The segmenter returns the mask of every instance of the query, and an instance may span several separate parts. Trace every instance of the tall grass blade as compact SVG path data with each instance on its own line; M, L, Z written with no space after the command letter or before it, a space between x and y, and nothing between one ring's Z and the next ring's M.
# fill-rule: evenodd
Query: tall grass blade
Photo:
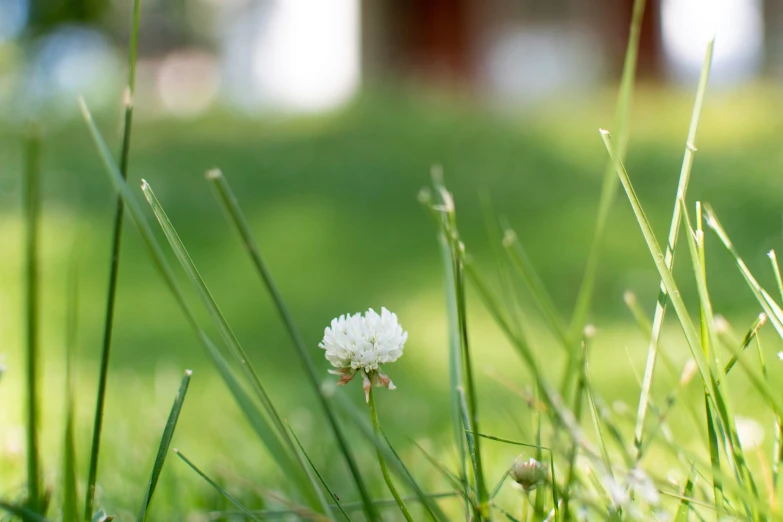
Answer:
M690 503L689 498L693 496L693 492L696 478L696 471L694 467L687 480L683 490L681 502L680 503L675 517L674 522L688 522L688 515L690 511Z
M385 460L382 452L378 449L377 455L383 478L392 496L397 502L399 508L405 519L409 522L414 522L407 507L398 492L389 473L388 467ZM377 413L377 409L372 388L369 390L368 399L373 427L376 437L380 438L382 431Z
M106 392L108 381L108 372L111 349L117 281L118 281L122 231L124 216L124 207L122 199L118 194L115 210L112 239L108 288L98 385L96 401L85 503L84 522L90 522L94 507L95 495ZM123 178L127 179L129 160L133 111L133 98L135 87L136 62L140 19L140 0L134 0L133 19L131 28L128 59L128 84L126 88L124 103L125 107L122 146L120 154L119 170Z
M616 153L610 133L606 130L600 129L601 134L608 152L614 163L616 171L625 190L634 213L657 269L677 314L691 352L697 364L698 370L702 380L713 398L714 396L710 370L701 346L700 338L689 316L671 272L665 263L665 259L629 178L628 174Z
M0 510L3 510L10 514L20 518L24 522L50 522L47 518L38 514L26 507L3 501L0 501Z
M262 520L235 498L227 492L193 463L183 454L177 449L177 448L173 448L173 452L194 471L219 493L222 496L230 502L246 516L253 521L259 522Z
M674 256L680 228L681 214L680 200L684 200L687 190L696 150L695 141L713 57L714 39L708 43L703 62L689 128L685 150L669 232L668 240L664 255L664 263L668 270L672 269L674 261ZM637 451L637 461L642 455L642 442L650 392L652 385L657 357L659 340L665 314L668 299L668 295L665 285L661 283L653 319L648 355L639 403L635 431L635 443Z
M74 403L72 382L73 376L72 361L77 339L78 317L78 265L74 256L69 282L66 327L65 382L65 417L64 440L63 473L63 501L62 510L63 522L79 522L77 483L76 454L74 430Z
M26 369L26 414L25 418L26 438L27 491L28 498L26 506L30 511L37 512L43 507L40 461L38 437L39 425L39 336L39 272L40 268L39 251L40 205L41 198L40 187L40 167L41 129L36 125L31 125L26 138L25 149L25 165L23 177L25 222L26 234L24 256L25 275Z
M466 520L469 516L468 512L471 508L469 491L470 487L468 479L467 468L466 438L464 432L466 427L463 422L463 401L461 396L462 378L463 373L457 314L456 294L453 283L454 279L454 266L448 241L442 231L438 231L438 237L445 277L446 307L448 322L449 354L449 390L452 419L452 427L458 452L460 471L461 476L464 480L463 487L463 493L465 500Z
M420 501L431 519L440 522L449 520L438 505L421 488L402 461L391 448L387 441L376 436L373 428L367 424L362 414L343 396L338 394L334 398L341 410L345 412L364 437L375 446L376 450L382 453L390 468L409 486Z
M440 172L433 172L433 183L440 196L445 213L440 221L441 231L449 242L453 271L453 284L456 303L457 319L463 376L463 385L467 409L470 431L480 432L479 425L478 404L474 373L472 367L472 357L468 336L463 253L464 247L459 240L456 225L456 216L453 197L446 189ZM482 520L489 517L489 492L485 481L480 442L477 438L473 440L474 476L478 500L478 519Z
M299 465L287 471L292 472L300 489L315 509L321 512L328 512L325 499L321 493L317 484L311 478L303 461L297 459L298 455L287 429L262 384L245 351L242 347L213 298L181 240L149 184L143 180L142 190L149 203L177 258L193 284L206 310L241 369L248 382L266 410L284 443L288 446L287 454L297 460Z
M152 472L139 514L137 518L138 522L144 522L147 517L149 506L151 501L171 443L188 388L192 373L190 370L187 370L182 381L163 432L159 448L153 466Z
M308 455L303 446L290 425L286 422L292 437L307 461L326 491L327 491L337 507L345 518L350 522L350 518L343 508L338 496L334 493L313 462Z
M280 434L270 424L251 399L223 356L198 323L179 286L170 267L139 206L113 160L110 152L99 132L84 101L80 101L85 120L104 166L107 176L114 188L122 197L126 207L138 229L155 265L191 327L240 407L254 429L284 472L300 469L291 460L289 455L279 439Z
M348 466L364 504L367 517L371 520L379 520L379 514L372 502L372 498L362 477L342 429L337 421L336 414L322 392L317 372L306 345L280 292L269 269L263 259L236 198L221 171L211 169L206 177L215 189L218 197L232 222L236 228L256 268L273 300L293 342L300 360L304 367L311 385L327 418L330 427L336 439L340 450Z
M740 355L748 348L750 344L756 337L760 328L765 323L767 318L766 314L762 313L754 322L749 331L748 331L743 339L739 354L734 354L727 363L724 369L724 373L728 374L736 363Z
M589 252L584 274L577 298L574 312L569 331L569 339L577 340L586 322L592 299L599 262L600 251L611 208L617 193L617 182L615 178L613 164L609 161L605 170L593 239ZM618 131L618 158L624 161L628 140L628 122L638 59L639 45L645 8L647 0L634 0L628 40L615 114L615 127ZM575 348L569 362L569 369L573 364L573 358L579 354Z
M541 311L553 332L566 350L569 349L568 335L557 312L554 304L545 286L536 271L517 235L513 230L507 229L503 239L503 245L506 249L512 263L520 274L530 290L535 303Z

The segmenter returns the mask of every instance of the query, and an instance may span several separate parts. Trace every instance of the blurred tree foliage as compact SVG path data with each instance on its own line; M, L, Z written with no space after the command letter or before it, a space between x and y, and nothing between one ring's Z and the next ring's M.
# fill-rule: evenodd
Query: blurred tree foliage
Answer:
M30 6L30 12L28 29L34 35L44 34L62 23L82 23L89 24L96 23L109 8L110 0L32 0Z

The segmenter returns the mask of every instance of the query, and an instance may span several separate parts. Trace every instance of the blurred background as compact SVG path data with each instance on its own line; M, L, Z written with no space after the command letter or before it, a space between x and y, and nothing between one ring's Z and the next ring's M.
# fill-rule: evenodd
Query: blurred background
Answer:
M396 312L410 334L405 357L387 371L399 390L378 393L381 416L403 457L436 488L445 487L410 442L421 442L446 462L452 460L442 275L435 230L415 199L433 164L441 164L456 199L461 232L489 278L497 281L484 219L488 211L509 219L566 319L570 319L592 236L607 154L596 129L612 126L633 1L629 0L143 0L130 169L131 186L148 179L280 408L342 498L355 498L348 476L322 433L322 423L289 342L267 295L202 176L207 169L220 166L235 190L269 264L327 380L327 365L317 344L332 317L384 306ZM42 124L44 173L42 323L45 354L45 470L51 483L58 475L67 275L73 262L79 265L78 413L81 467L85 469L102 332L114 198L79 113L76 98L84 95L111 146L119 152L132 0L0 0L0 354L9 370L0 385L0 495L12 496L23 487L22 231L20 181L23 128L32 119ZM772 0L647 0L631 121L628 169L660 240L668 228L697 79L708 39L716 37L713 70L702 119L689 199L711 202L744 258L765 286L774 287L765 252L781 248L783 92L783 2ZM246 425L154 269L134 227L128 221L124 237L99 496L106 509L123 517L136 509L181 372L192 367L194 376L175 445L254 506L261 502L256 483L285 492L285 483ZM591 319L598 330L590 363L597 389L622 420L633 416L648 343L623 304L623 293L633 290L651 317L659 281L624 195L619 195L611 213ZM530 377L472 293L471 335L477 354L486 431L523 440L530 437L529 411L515 391L530 386ZM760 311L725 252L708 239L708 269L716 308L742 336ZM220 507L219 500L179 462L170 461L165 470L156 519L204 520L202 510ZM562 360L538 315L528 314L537 349L553 381L561 379ZM665 335L664 348L680 366L688 355L674 320ZM490 473L500 477L517 450L498 445L489 462ZM688 303L696 300L685 253L675 271ZM679 376L661 370L652 393L662 399ZM779 347L770 328L764 341L771 361ZM738 402L751 391L739 375L734 390ZM688 419L673 417L673 429L689 434ZM340 390L362 403L359 384ZM371 477L371 452L356 442Z

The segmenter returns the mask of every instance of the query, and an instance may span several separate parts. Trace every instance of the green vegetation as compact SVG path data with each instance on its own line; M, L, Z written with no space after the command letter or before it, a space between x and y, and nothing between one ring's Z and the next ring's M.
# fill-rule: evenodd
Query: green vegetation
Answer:
M103 520L184 520L191 516L259 520L285 516L319 520L380 520L380 512L402 520L577 519L647 520L663 511L680 521L726 517L754 520L783 519L781 363L783 286L773 249L780 249L779 130L773 93L762 86L733 93L708 90L710 46L696 95L641 88L630 104L635 46L630 46L619 104L612 110L613 93L559 102L511 117L420 93L370 93L341 112L317 118L252 120L216 113L193 122L146 119L141 99L130 145L131 105L127 103L122 134L107 115L77 123L20 138L7 128L0 152L8 161L0 192L4 228L0 244L0 347L7 355L0 390L0 509L26 520ZM332 316L383 306L395 311L409 335L404 357L389 370L399 390L373 390L368 407L358 383L335 389L318 343ZM121 238L117 193L128 216L118 265L108 264Z

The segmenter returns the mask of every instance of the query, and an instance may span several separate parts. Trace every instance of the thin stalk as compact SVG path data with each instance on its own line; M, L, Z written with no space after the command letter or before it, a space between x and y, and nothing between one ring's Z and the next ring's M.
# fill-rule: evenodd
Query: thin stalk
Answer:
M571 519L570 500L572 485L575 479L576 467L576 460L579 448L579 440L574 440L569 458L569 469L568 474L564 488L563 499L563 517L565 521ZM583 397L587 387L585 370L586 346L583 341L582 358L579 365L580 371L575 396L575 401L573 409L574 418L577 424L581 424L581 418L583 402ZM600 441L603 447L603 437Z
M392 496L396 501L399 508L405 518L409 522L414 522L405 504L393 483L385 460L380 450L378 450L377 455L383 478ZM368 399L374 432L376 437L381 438L381 428L377 413L373 390L370 388Z
M578 292L574 311L568 332L568 337L571 350L567 359L560 392L563 397L568 397L575 365L579 354L579 349L575 342L579 337L586 323L592 300L598 269L600 265L600 253L610 212L616 197L617 181L614 175L613 164L610 160L605 168L595 228L581 284ZM647 0L634 0L628 39L614 121L618 134L618 156L622 161L625 157L629 137L628 122L638 59L639 45L645 8Z
M77 470L74 425L74 404L72 380L73 376L72 361L77 339L78 319L78 264L74 255L68 283L68 298L67 303L65 369L65 416L62 481L63 485L63 491L62 514L64 522L78 522L79 518L77 491Z
M175 447L172 451L195 472L202 478L223 497L230 502L246 516L254 521L261 522L260 518L242 504L234 497L227 492L216 482L207 475Z
M664 255L664 263L667 269L671 271L674 261L674 256L680 228L681 214L680 200L684 200L687 190L696 150L695 142L713 55L714 40L710 40L705 53L690 123L670 227ZM652 325L652 329L645 372L639 402L635 432L635 444L637 452L637 461L641 459L643 446L642 442L650 392L652 385L658 350L658 346L668 299L668 294L665 284L661 282Z
M26 343L26 413L27 509L36 512L42 507L38 436L39 422L38 371L39 363L39 264L40 192L40 154L41 142L40 127L31 126L26 139L25 168L23 179L26 232L25 257Z
M331 406L322 392L316 368L309 354L308 349L278 288L270 271L262 257L259 249L251 234L249 226L239 206L236 198L222 173L218 170L212 170L207 173L207 178L216 190L220 200L236 228L260 276L275 304L278 312L292 340L299 358L307 373L309 382L313 388L352 475L364 503L367 517L371 520L380 520L380 515L372 502L372 498L362 477L341 427Z
M445 276L446 301L448 318L449 348L449 368L450 400L453 430L459 458L460 473L463 480L463 493L465 500L466 519L468 519L471 505L469 492L470 488L467 471L467 453L465 448L466 440L463 430L467 428L463 423L462 407L463 403L460 392L463 374L456 298L456 294L453 283L454 279L454 267L449 243L442 231L438 231L438 235Z
M99 375L89 466L88 481L86 490L84 520L87 522L91 520L94 506L98 467L98 463L102 430L112 337L117 284L118 279L124 209L122 197L118 195L116 203L113 228L108 289ZM125 93L124 127L119 167L123 179L127 179L133 114L133 95L135 88L135 76L140 16L140 0L135 0L128 58L129 70L128 83Z

